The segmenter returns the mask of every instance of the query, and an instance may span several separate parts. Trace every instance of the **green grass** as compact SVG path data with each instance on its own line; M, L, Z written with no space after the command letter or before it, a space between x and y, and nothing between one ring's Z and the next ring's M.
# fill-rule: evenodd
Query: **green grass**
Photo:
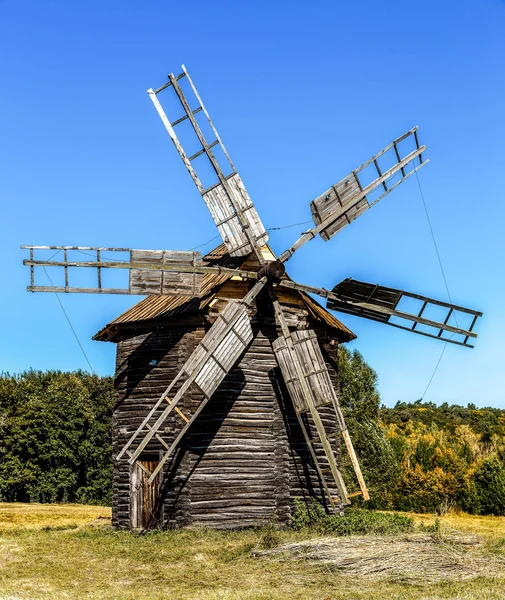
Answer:
M358 508L347 509L344 516L328 515L320 504L315 501L307 508L305 504L295 500L295 508L291 525L294 530L316 532L322 534L330 534L339 536L360 535L392 535L411 532L415 531L415 523L413 518L402 514L367 510Z
M319 600L359 599L368 600L433 600L451 598L488 600L505 598L505 576L497 578L480 577L468 581L425 585L409 585L402 581L359 579L347 576L327 566L314 564L305 560L287 561L266 560L252 555L254 550L302 540L320 535L320 531L303 528L299 531L275 531L267 527L263 530L215 531L202 529L148 533L144 535L112 531L105 516L109 516L109 509L63 505L0 505L0 600L79 599L114 600L118 599L209 600L278 600L282 599ZM450 527L473 533L477 529L489 542L482 551L505 561L505 519L470 517L459 515L450 518ZM428 518L411 515L415 522L434 523L434 516ZM493 535L485 536L487 528L493 528ZM497 526L502 536L494 534Z

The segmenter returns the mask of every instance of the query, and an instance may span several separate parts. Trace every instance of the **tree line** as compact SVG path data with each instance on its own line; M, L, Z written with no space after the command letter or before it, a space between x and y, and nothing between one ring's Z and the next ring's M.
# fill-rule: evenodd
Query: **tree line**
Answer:
M397 403L394 408L382 407L377 387L377 375L358 352L341 347L339 351L340 391L341 404L371 495L370 508L424 512L433 512L455 507L476 514L505 515L505 410L443 404L439 406L429 402ZM21 374L0 376L0 501L75 502L101 504L110 504L112 470L111 441L112 414L115 400L112 378L95 376L84 372L28 371ZM344 452L343 467L347 478L352 479L352 468Z

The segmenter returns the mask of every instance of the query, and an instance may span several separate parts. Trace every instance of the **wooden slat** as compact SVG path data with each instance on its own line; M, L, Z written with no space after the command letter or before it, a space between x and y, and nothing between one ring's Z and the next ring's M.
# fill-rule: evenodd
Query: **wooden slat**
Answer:
M130 293L135 294L158 295L191 296L200 297L202 274L164 271L148 271L144 269L130 269ZM181 252L158 250L131 250L131 262L169 265L173 265L179 268L183 266L202 266L201 254L193 252Z
M202 195L221 236L231 256L241 256L252 251L248 238L237 214L234 205L240 206L247 224L259 247L265 245L268 240L268 236L238 172L227 179L232 196L231 200L223 185L219 184Z

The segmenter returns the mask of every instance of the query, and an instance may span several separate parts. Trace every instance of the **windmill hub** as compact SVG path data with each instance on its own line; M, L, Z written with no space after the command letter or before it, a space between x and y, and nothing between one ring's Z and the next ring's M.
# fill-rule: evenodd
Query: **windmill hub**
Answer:
M283 263L277 259L273 261L267 261L262 267L259 272L259 278L267 276L270 281L279 281L285 273L285 267Z

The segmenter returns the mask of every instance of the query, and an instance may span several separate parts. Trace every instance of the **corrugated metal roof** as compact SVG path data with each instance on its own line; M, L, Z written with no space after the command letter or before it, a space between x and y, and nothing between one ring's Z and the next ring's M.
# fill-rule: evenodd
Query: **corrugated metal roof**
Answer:
M230 279L230 274L215 274L211 273L203 275L201 293L201 298L178 296L148 296L113 320L98 332L92 339L102 341L112 341L122 327L136 323L170 318L184 314L196 313L205 309L215 297L220 286ZM313 318L324 322L329 328L337 330L340 337L347 341L357 338L350 330L312 298L303 292L297 292ZM222 244L203 257L203 266L221 266L231 268L239 268L248 260L250 255L241 257L231 257L227 254L225 246ZM251 270L255 269L251 265Z
M322 320L330 327L338 330L349 337L348 341L354 340L357 336L334 316L330 313L316 301L314 299L304 292L299 292L312 317L317 320Z

